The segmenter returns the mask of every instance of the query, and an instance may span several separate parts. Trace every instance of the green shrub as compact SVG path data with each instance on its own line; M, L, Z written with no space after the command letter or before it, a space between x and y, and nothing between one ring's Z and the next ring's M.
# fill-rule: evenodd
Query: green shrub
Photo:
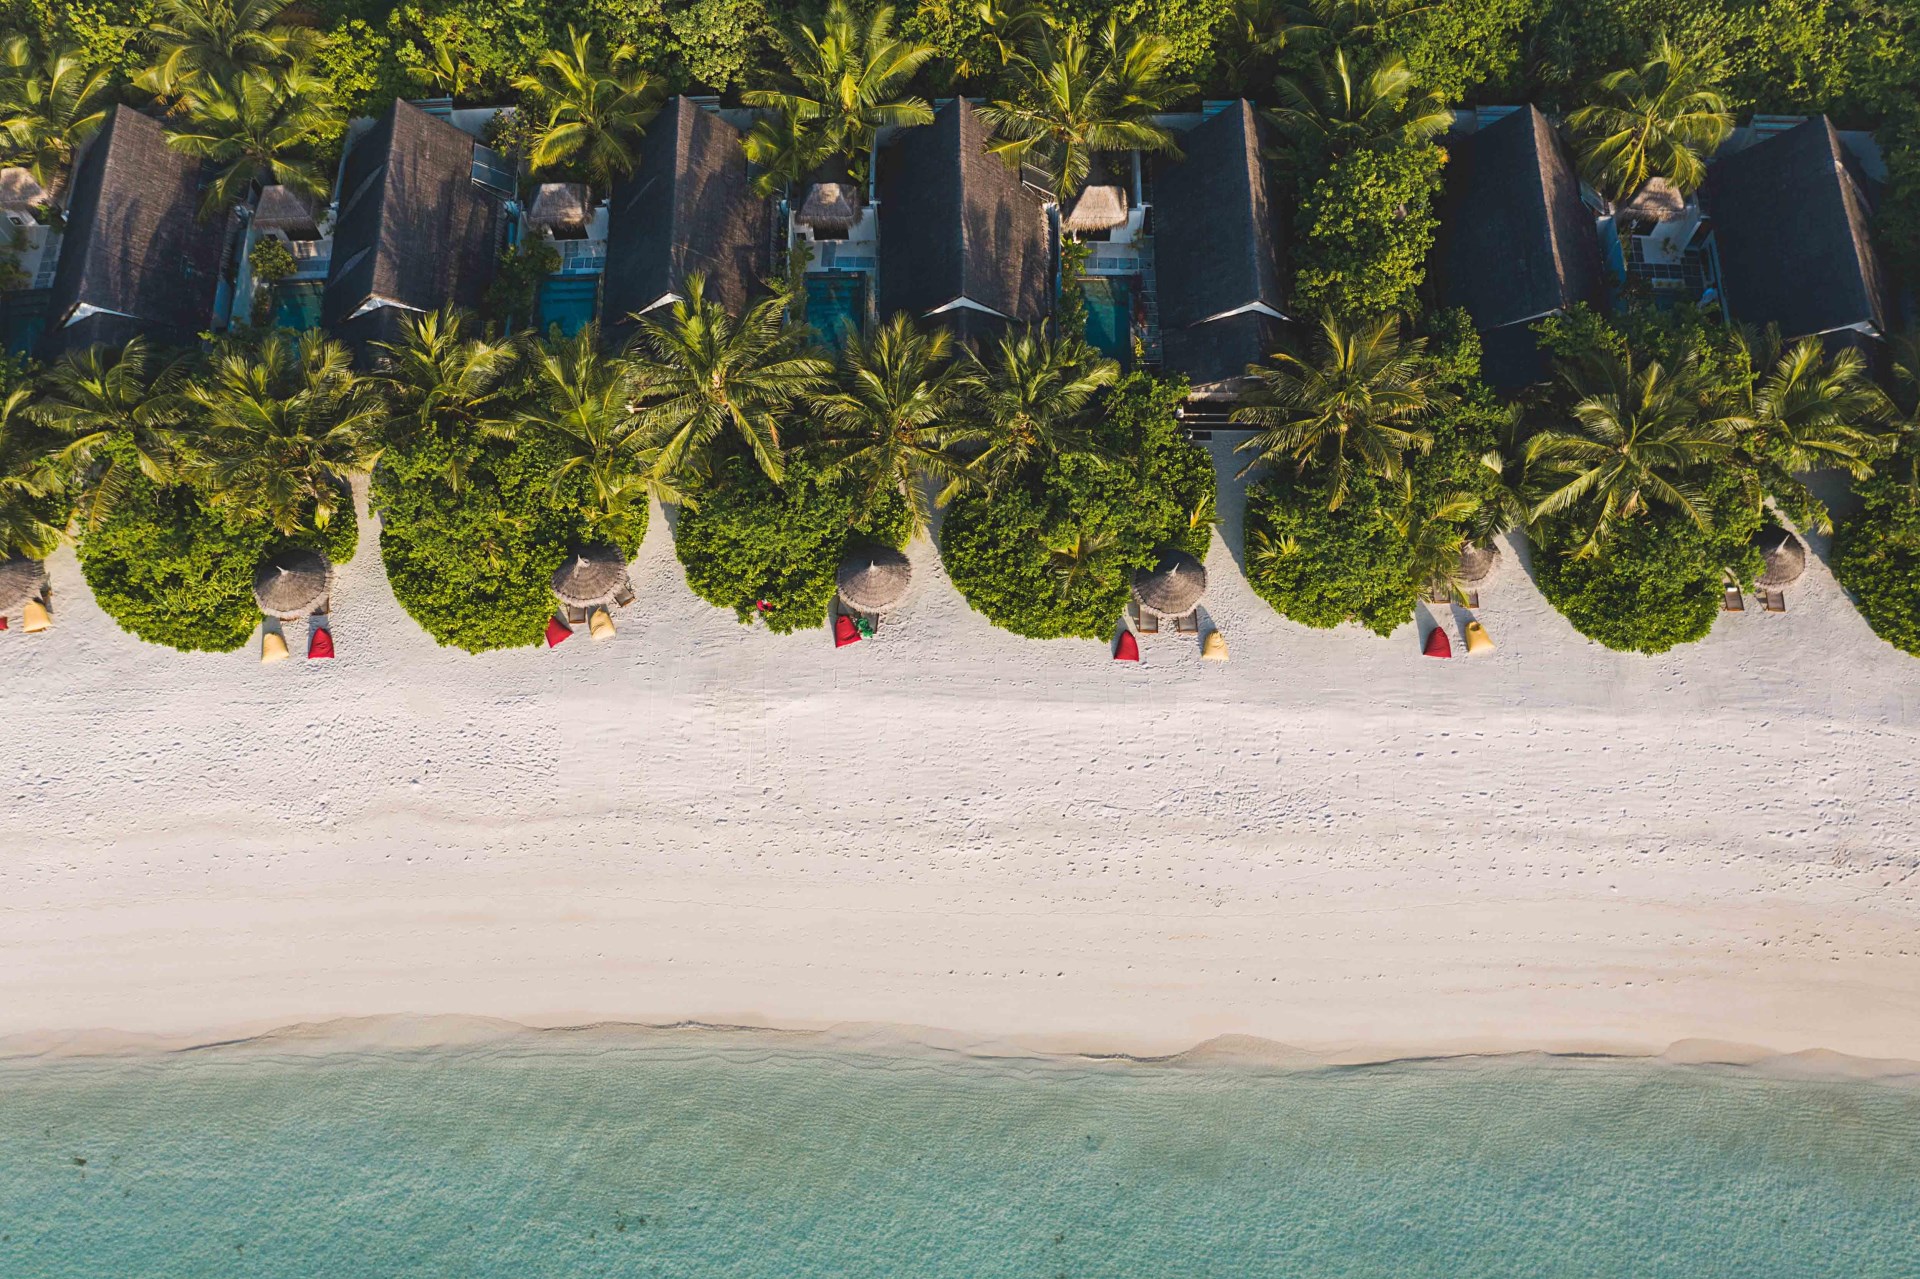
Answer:
M272 550L289 542L264 521L246 522L209 507L186 485L161 487L137 475L123 498L98 527L84 532L76 546L83 573L98 604L121 628L143 640L185 651L230 651L245 645L261 618L251 590L254 571ZM324 551L337 565L350 559L357 543L357 527L351 502L338 509L325 533L309 532L290 540Z
M1102 420L1096 439L1116 460L1105 464L1086 458L1066 458L991 495L971 494L955 500L941 530L941 553L949 575L968 602L998 626L1034 638L1109 638L1127 603L1133 571L1153 566L1160 548L1174 545L1202 558L1207 551L1216 483L1211 460L1204 450L1184 439L1174 413L1186 395L1186 387L1134 374L1106 393L1093 409Z
M1337 161L1302 199L1296 214L1296 275L1293 299L1301 314L1325 313L1350 323L1388 313L1413 311L1438 222L1432 207L1440 186L1445 154L1438 146L1424 145L1388 151L1359 150Z
M1886 473L1860 486L1862 508L1856 516L1841 523L1835 537L1831 564L1836 577L1853 596L1862 614L1877 634L1903 651L1920 657L1920 501L1916 501L1905 474L1897 472L1892 463ZM1906 459L1901 458L1898 472L1904 472Z
M733 455L718 463L710 476L687 487L697 505L680 509L675 530L675 548L694 593L711 604L732 610L743 624L759 618L777 633L822 626L836 590L836 573L849 543L872 542L903 548L912 530L906 502L896 492L886 491L873 510L859 510L852 484L823 478L820 469L796 452L789 454L782 483L771 482L751 456Z
M1720 612L1726 572L1731 570L1744 588L1750 588L1761 569L1761 554L1747 544L1763 523L1734 472L1724 470L1705 485L1713 531L1703 532L1682 514L1662 509L1621 526L1599 558L1575 559L1566 554L1568 541L1551 521L1532 530L1534 573L1544 597L1583 634L1610 649L1656 654L1705 638Z
M469 444L464 480L456 491L447 481L454 445L436 442L386 453L374 477L372 500L382 519L381 551L396 600L438 643L476 652L537 643L555 608L550 579L571 548L586 540L585 496L575 484L555 494L549 480L560 460L554 444L532 430L513 441ZM631 556L645 532L645 508L639 508L631 542L621 549Z
M274 236L259 240L249 255L249 263L256 281L269 285L293 275L299 268L286 244Z

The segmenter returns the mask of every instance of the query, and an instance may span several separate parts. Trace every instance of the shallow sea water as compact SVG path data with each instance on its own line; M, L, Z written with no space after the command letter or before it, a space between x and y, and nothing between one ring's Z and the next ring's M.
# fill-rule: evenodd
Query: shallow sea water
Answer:
M211 1051L123 1061L0 1065L0 1277L52 1277L533 1276L1023 1276L1577 1277L1846 1276L1920 1276L1920 1090L1907 1083L1794 1081L1743 1070L1622 1061L1478 1060L1314 1070L1019 1061L771 1046L754 1039L603 1043L556 1034L494 1047L302 1057Z

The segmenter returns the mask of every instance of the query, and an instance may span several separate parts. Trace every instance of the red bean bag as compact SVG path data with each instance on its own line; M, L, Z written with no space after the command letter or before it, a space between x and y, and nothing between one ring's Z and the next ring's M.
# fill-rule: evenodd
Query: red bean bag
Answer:
M1138 642L1131 629L1122 629L1112 659L1117 661L1138 662L1140 658Z
M316 628L311 633L308 654L308 659L330 659L335 657L334 645L329 629Z
M571 637L573 630L557 616L551 618L546 626L545 635L546 644L550 648L554 647Z
M842 613L836 616L834 624L834 636L836 649L858 642L863 638L855 620L851 615Z
M1426 656L1440 658L1449 658L1453 655L1450 640L1443 627L1435 626L1429 633L1424 645L1423 652Z

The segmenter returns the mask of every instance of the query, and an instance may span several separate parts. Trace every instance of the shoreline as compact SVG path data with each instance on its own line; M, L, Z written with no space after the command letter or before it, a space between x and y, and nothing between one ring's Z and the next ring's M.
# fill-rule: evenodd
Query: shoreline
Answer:
M943 1026L981 1043L1161 1056L1238 1034L1335 1058L1539 1050L1653 1055L1687 1039L1920 1062L1920 860L1908 832L1920 785L1920 665L1875 638L1815 556L1787 614L1724 617L1705 642L1656 658L1614 654L1578 638L1511 557L1478 610L1501 647L1485 659L1423 659L1413 624L1387 639L1288 624L1251 593L1232 558L1241 489L1226 481L1205 607L1232 643L1233 661L1214 666L1176 636L1153 637L1138 668L1111 663L1098 643L1026 641L993 629L954 592L926 541L914 544L915 588L875 641L838 653L825 635L771 636L691 597L660 519L632 569L637 598L613 641L471 656L438 650L391 599L372 521L334 590L337 661L262 667L253 653L174 655L126 637L93 605L69 550L50 561L58 608L49 637L0 636L0 669L34 737L0 775L0 816L17 835L0 867L0 1037L115 1026L135 1035L451 1010L518 1021Z

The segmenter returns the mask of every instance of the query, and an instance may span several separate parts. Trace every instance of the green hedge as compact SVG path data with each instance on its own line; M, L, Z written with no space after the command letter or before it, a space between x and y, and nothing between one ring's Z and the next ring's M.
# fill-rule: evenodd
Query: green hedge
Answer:
M555 494L549 480L560 460L554 444L531 430L512 443L496 441L463 446L467 470L458 490L447 481L455 446L438 442L386 453L375 475L371 498L382 519L381 551L396 600L438 643L475 652L537 643L555 607L550 578L572 548L589 538L583 492L574 484ZM630 557L644 536L647 510L641 507L624 550Z
M911 533L911 518L903 497L889 489L872 510L858 510L853 484L824 478L820 469L797 452L788 454L783 482L770 481L752 457L736 455L722 460L707 477L686 487L695 504L678 511L674 546L694 593L709 603L732 610L743 624L759 618L772 630L781 634L822 625L835 594L837 569L850 542L874 542L903 548ZM757 606L759 600L771 605L764 613Z
M185 651L232 651L245 645L261 618L251 590L255 569L273 550L290 541L323 550L336 565L351 559L357 543L357 526L351 502L340 507L325 533L310 532L293 539L282 538L268 523L236 520L204 504L192 489L183 485L163 487L136 476L123 499L99 526L81 535L76 548L83 572L96 601L123 629L145 641Z
M1116 459L1106 465L1087 458L1068 458L992 495L972 494L954 500L941 530L941 552L947 572L968 603L1000 627L1033 638L1110 638L1127 603L1133 571L1154 565L1159 548L1172 544L1204 558L1208 545L1216 480L1207 452L1184 439L1173 412L1185 398L1186 386L1135 374L1105 394L1093 410L1103 418L1096 439ZM1099 549L1087 571L1065 581L1056 551L1079 537Z
M1861 486L1862 510L1837 528L1831 562L1836 577L1851 594L1864 617L1877 634L1905 652L1920 656L1920 503L1908 486L1905 457L1889 464L1886 473Z

